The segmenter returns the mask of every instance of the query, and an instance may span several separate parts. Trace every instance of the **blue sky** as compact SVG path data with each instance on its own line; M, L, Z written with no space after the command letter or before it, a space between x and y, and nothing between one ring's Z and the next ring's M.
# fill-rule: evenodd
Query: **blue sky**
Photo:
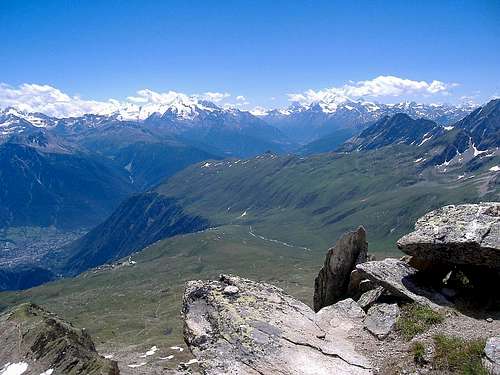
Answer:
M374 97L382 102L408 98L422 101L459 102L463 96L470 96L480 103L500 93L500 1L402 1L173 1L75 1L14 1L0 0L0 32L2 47L0 55L0 82L14 90L26 83L49 85L71 96L97 100L117 99L122 100L142 89L164 92L172 90L189 94L208 92L229 93L228 102L240 95L245 97L246 106L285 106L289 100L288 95L313 90L313 94L324 89L364 85L350 82L370 81L380 76L392 76L413 81L440 81L447 87L442 90L413 90Z

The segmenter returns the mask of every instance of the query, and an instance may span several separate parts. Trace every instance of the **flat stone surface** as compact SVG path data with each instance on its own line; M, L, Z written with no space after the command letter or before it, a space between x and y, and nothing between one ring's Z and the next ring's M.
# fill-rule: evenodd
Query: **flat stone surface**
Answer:
M234 276L223 276L217 281L192 281L187 284L183 301L184 336L185 340L193 354L199 361L200 366L206 374L349 374L367 375L373 373L367 359L355 351L352 343L344 336L336 336L333 341L329 338L332 332L346 332L342 322L349 321L348 315L365 314L354 301L324 311L319 317L306 305L285 294L281 289L264 283L259 283ZM239 292L235 295L226 295L223 291L229 285L237 287Z
M416 222L415 231L403 236L397 243L398 248L404 252L417 258L449 264L485 266L496 268L500 268L500 202L486 202L477 204L451 205L429 212Z
M428 306L434 309L440 309L441 305L448 305L449 303L443 296L433 290L428 289L421 286L416 282L416 275L418 271L407 264L407 263L397 259L389 258L381 261L373 261L359 264L355 267L363 276L371 280L391 293L396 296Z
M400 315L400 310L397 304L390 304L382 303L373 305L368 311L366 318L364 321L364 325L367 330L379 339L384 339L393 330L398 319Z
M325 331L325 341L334 343L336 352L341 354L342 358L346 359L349 363L363 363L363 366L370 367L370 365L364 357L356 352L354 345L348 337L354 331L363 329L363 321L366 314L353 299L349 298L326 307L317 312L315 320L318 326Z

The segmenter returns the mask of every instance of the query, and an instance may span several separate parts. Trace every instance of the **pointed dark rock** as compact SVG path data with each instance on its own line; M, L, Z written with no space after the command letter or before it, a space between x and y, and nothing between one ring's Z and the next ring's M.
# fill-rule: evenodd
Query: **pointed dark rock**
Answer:
M333 304L343 299L347 296L351 274L357 264L361 263L366 261L368 245L366 239L366 233L363 227L359 227L356 231L346 233L337 241L334 247L328 250L324 264L315 280L314 303L314 310L318 311L322 308Z

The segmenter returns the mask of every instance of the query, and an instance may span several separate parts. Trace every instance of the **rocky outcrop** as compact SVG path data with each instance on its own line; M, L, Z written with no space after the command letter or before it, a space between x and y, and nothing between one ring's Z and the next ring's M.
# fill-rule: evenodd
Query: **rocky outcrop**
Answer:
M438 263L462 265L484 266L500 269L500 202L488 202L477 204L449 205L428 213L418 220L415 226L415 231L404 236L397 242L397 246L404 252L417 258Z
M184 336L187 344L199 362L205 374L360 374L385 373L381 368L393 370L395 364L406 370L401 373L419 373L429 368L407 356L412 347L400 350L406 320L425 329L443 329L456 335L467 338L478 336L475 328L484 328L494 320L481 321L461 314L460 305L473 310L476 303L481 302L479 311L497 312L492 286L498 285L495 255L498 248L498 222L500 203L483 204L477 205L448 206L427 215L420 219L415 232L401 239L398 244L412 255L399 260L391 258L379 261L368 261L366 235L363 228L345 234L328 253L323 267L315 280L314 308L316 312L271 285L254 282L234 276L223 276L217 281L192 281L187 284L183 302ZM499 338L494 336L488 340L485 348L484 365L494 374L499 374ZM427 344L426 355L433 358L433 343L429 341L431 332L420 332L418 339ZM428 317L431 312L407 303L414 303L430 307L452 323ZM483 288L482 294L493 295L493 298L475 300ZM404 318L400 327L401 334L394 332L401 314ZM481 284L470 278L471 274L487 280ZM497 330L487 329L488 335L496 335ZM463 254L469 254L473 259L466 262ZM442 211L452 216L447 220L442 215ZM478 266L479 273L468 272Z
M349 341L347 333L364 316L364 312L352 301L324 309L318 316L307 306L287 295L280 289L267 284L255 282L234 276L222 276L216 281L192 281L187 284L183 300L184 338L205 374L352 374L367 375L373 373L367 359L355 351L353 344Z
M388 258L382 261L375 261L367 262L357 265L356 268L362 275L382 287L394 296L425 305L435 309L439 309L441 305L445 305L449 303L444 297L431 288L423 287L417 278L418 271L403 261L391 258Z
M337 241L334 247L328 250L324 264L315 280L314 301L314 310L318 311L323 307L330 305L344 298L347 294L349 288L350 276L356 265L366 261L368 245L366 239L366 232L361 226L355 231L346 233Z
M78 329L51 313L34 304L24 304L0 316L0 340L2 344L0 348L0 364L7 373L18 373L14 370L24 370L23 374L45 374L118 375L119 371L116 362L101 357L97 352L90 336L82 329Z

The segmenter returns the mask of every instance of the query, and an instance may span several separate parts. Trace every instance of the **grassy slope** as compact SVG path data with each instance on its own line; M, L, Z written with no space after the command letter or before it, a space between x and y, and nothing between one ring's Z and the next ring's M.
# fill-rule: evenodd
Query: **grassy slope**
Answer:
M182 343L181 323L179 318L184 282L189 280L217 278L220 273L233 273L278 285L307 303L311 301L313 280L321 262L312 252L303 249L281 245L271 241L261 239L250 234L248 226L228 226L192 234L179 236L158 242L132 257L138 264L113 269L90 271L72 279L66 279L21 292L0 293L0 311L8 306L26 301L33 301L59 314L79 327L86 327L98 346L137 346L147 348L153 345L166 346ZM172 334L164 333L171 328Z
M86 327L100 347L138 345L143 349L149 346L179 344L181 340L179 313L184 281L213 278L222 272L234 273L257 280L274 283L305 302L310 303L314 278L323 261L325 251L341 233L362 224L368 229L370 249L384 255L395 254L394 241L409 230L415 219L431 209L445 204L479 200L498 199L498 189L492 174L486 170L499 161L491 158L476 171L473 179L456 179L460 170L438 175L433 169L419 173L413 152L396 153L392 150L387 149L361 155L322 155L309 158L264 156L244 161L229 161L202 163L178 174L158 188L158 192L178 199L187 211L209 217L219 228L163 240L134 255L137 264L108 270L90 271L76 278L63 280L22 292L0 294L0 308L28 300L44 305L77 325ZM485 184L489 181L489 193L480 197L479 192L486 192ZM283 241L294 245L288 246L268 239ZM311 248L308 252L299 246ZM164 334L172 328L172 334Z
M229 161L213 162L208 166L198 165L178 174L157 189L160 193L176 198L187 212L205 217L214 225L239 224L251 225L265 236L322 251L343 232L359 225L364 225L370 234L372 251L395 251L394 244L397 239L411 229L415 220L429 210L451 203L474 202L479 200L498 199L498 187L492 194L480 196L480 187L483 182L480 178L455 182L460 170L439 175L433 169L420 172L415 161L417 157L410 148L401 146L397 149L387 148L373 152L344 155L326 154L308 158L265 156L243 161Z

